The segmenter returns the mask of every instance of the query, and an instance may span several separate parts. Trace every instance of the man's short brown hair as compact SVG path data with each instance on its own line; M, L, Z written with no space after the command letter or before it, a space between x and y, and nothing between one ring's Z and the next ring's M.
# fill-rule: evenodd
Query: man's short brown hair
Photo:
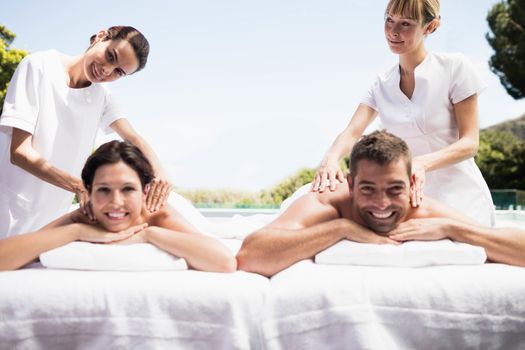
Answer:
M351 153L349 163L350 175L354 178L357 173L357 165L360 160L369 160L377 163L380 165L387 165L400 159L404 159L409 177L411 176L411 154L407 144L400 138L386 131L375 131L370 134L363 136L354 146Z

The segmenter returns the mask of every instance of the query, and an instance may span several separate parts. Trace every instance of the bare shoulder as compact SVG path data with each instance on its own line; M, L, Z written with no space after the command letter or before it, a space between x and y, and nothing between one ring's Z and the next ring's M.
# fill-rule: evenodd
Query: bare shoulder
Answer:
M194 227L172 206L168 204L162 207L161 209L154 213L149 214L146 220L150 226L156 226L165 228L177 231L198 233L198 230Z
M335 192L327 190L321 193L317 192L309 192L300 197L294 202L271 223L267 226L274 228L291 229L299 229L309 227L321 223L339 218L340 214L338 204L344 196L345 191L344 187L341 183Z
M75 210L67 213L46 225L41 229L48 228L52 228L59 227L67 225L80 223L93 225L94 224L86 215L85 216L79 208Z
M344 182L338 185L336 190L332 192L326 193L326 197L324 199L326 203L330 205L336 209L340 212L341 216L345 216L342 214L348 207L349 209L349 204L352 197L350 190L349 185L345 178Z
M332 191L328 190L328 189L321 193L315 192L318 196L319 201L324 204L329 205L335 206L342 202L346 202L350 198L350 194L348 182L346 180L342 183L338 184L336 190Z
M474 223L472 220L457 210L439 201L429 197L424 197L420 206L416 208L411 207L409 213L408 218L446 218L458 220L467 223Z

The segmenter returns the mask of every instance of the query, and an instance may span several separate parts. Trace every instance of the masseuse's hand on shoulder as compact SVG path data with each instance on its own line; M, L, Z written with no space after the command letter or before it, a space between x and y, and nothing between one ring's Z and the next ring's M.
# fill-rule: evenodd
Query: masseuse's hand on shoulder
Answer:
M425 176L426 170L422 162L418 161L416 157L412 161L412 167L411 172L413 187L412 185L410 196L410 202L412 207L416 207L420 206L422 201L425 182Z
M316 173L314 179L312 186L312 191L317 192L323 192L327 187L331 191L335 191L338 184L343 182L345 178L344 174L339 165L338 160L328 157L324 159Z
M74 186L75 190L74 190L76 197L77 200L79 204L80 210L84 216L85 215L90 221L95 221L96 219L93 213L91 205L89 199L89 194L88 192L83 185L82 181L78 181L77 185Z
M171 183L168 181L166 176L161 175L154 178L150 184L148 192L146 198L146 205L147 209L151 212L156 212L166 205L170 194L173 188Z
M339 183L343 182L345 177L341 169L339 161L345 156L349 154L353 146L362 135L368 125L373 121L378 113L371 107L361 103L358 106L345 130L339 134L326 154L320 166L315 175L312 187L312 192L322 192L328 188L332 192L336 190Z

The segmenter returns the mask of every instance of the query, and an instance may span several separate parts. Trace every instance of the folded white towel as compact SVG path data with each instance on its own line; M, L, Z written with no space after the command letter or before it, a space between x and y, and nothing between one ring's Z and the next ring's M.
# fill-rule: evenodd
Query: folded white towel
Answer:
M159 270L184 270L188 268L185 260L174 256L150 244L145 243L125 245L117 245L99 244L83 242L73 242L64 246L51 250L40 255L40 260L43 266L50 268L88 270L136 271Z
M486 260L486 254L484 248L445 239L436 241L410 241L399 245L385 244L375 244L361 243L345 240L339 242L319 253L315 257L315 263L322 264L352 265L375 266L408 267L417 267L437 265L472 265L483 264Z

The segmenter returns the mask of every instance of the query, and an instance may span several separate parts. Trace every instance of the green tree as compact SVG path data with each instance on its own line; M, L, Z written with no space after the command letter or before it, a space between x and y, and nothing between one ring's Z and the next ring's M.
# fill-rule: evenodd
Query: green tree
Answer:
M286 199L291 196L294 192L302 186L313 181L317 169L309 168L302 168L293 175L285 179L270 189L268 190L261 191L260 196L260 201L263 203L278 206ZM348 171L348 157L346 157L340 161L340 166L345 175Z
M478 152L475 158L476 162L482 173L489 187L493 189L520 189L525 190L525 142L520 140L514 135L507 131L484 131L480 133L480 144Z
M489 43L495 51L489 62L491 69L499 78L502 84L510 95L515 99L519 99L525 97L525 0L505 0L495 4L489 12L487 18L490 29L492 33L487 33L486 37Z
M509 132L516 136L520 140L525 141L525 113L521 117L509 120L493 125L484 130L497 131L501 131L499 132L505 131Z
M15 38L17 36L5 27L0 25L0 113L2 112L5 96L6 95L9 82L19 62L28 54L26 51L12 48L10 46Z
M279 183L269 190L261 192L261 198L262 202L275 205L280 205L282 201L290 196L299 188L305 184L309 183L313 180L315 173L315 169L307 168L302 168L293 175L287 178Z

